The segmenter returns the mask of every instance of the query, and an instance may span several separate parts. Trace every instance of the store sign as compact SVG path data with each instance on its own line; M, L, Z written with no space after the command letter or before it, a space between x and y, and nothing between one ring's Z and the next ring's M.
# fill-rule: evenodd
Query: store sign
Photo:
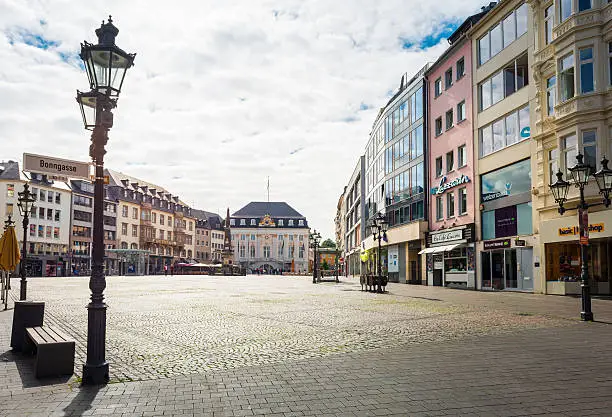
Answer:
M509 239L504 239L500 240L486 241L484 243L484 250L502 249L511 247L511 240Z
M443 243L463 239L463 230L456 230L454 231L450 231L441 233L431 234L431 239L432 239L431 243L434 244Z
M515 246L522 246L522 247L526 246L526 241L524 240L516 239L515 242Z
M445 176L441 179L438 187L431 188L431 195L442 194L447 190L470 182L470 178L466 175L462 175L447 183L447 177Z
M488 173L481 176L481 202L487 202L513 195L517 195L531 191L531 171L530 160L527 159L516 163L496 170Z
M578 226L573 226L569 227L563 227L558 229L558 235L563 237L564 236L572 236L579 235L580 231ZM604 223L598 223L596 224L589 224L588 230L589 232L600 233L605 231Z
M62 159L51 157L25 153L23 155L24 171L70 178L89 179L90 177L89 173L90 167L90 163Z
M517 206L508 206L500 209L496 209L494 214L495 218L495 237L499 237L512 236L517 235L518 226L517 221Z

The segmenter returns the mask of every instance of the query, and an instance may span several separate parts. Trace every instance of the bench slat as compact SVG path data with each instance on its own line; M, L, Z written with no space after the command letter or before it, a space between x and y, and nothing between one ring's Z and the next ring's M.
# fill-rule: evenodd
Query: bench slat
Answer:
M38 327L27 328L26 331L28 335L36 345L54 344L70 342L74 342L74 340L65 335L63 332L56 328L48 326L44 326Z

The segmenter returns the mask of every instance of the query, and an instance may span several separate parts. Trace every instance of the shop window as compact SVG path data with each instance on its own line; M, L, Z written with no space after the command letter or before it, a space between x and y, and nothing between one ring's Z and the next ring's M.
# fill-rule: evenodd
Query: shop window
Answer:
M467 158L466 147L467 146L463 145L459 147L458 146L457 152L458 158L457 156L458 164L458 169L467 165Z
M443 79L439 78L435 80L434 89L434 96L437 97L441 95L442 87L442 80Z
M558 64L559 70L560 92L560 96L561 102L567 101L568 99L573 98L575 94L574 83L574 54L569 54L564 57L560 59Z
M467 214L467 189L468 188L464 187L458 190L459 198L459 214L462 215Z
M482 240L489 240L495 238L495 210L490 210L492 211L487 211L482 213Z
M532 202L516 205L517 215L517 235L528 235L532 234L533 230L532 225Z
M453 109L451 109L447 111L445 115L446 125L446 130L448 130L453 127L454 123L453 113Z
M571 178L569 168L573 167L577 162L576 157L578 153L577 144L577 139L576 135L571 135L561 139L562 159L563 168L565 175L567 179Z
M558 171L558 158L559 154L557 148L553 149L548 151L549 178L549 184L553 184L556 180L557 179L556 174Z
M552 30L554 26L554 4L553 4L546 8L544 14L545 18L544 20L545 42L548 46L552 41L553 34Z
M596 173L597 159L596 143L597 141L597 131L595 130L582 131L582 152L584 156L584 164L591 166L591 174Z
M578 0L578 10L579 12L591 9L592 7L592 0Z
M435 119L435 134L436 136L440 136L442 133L442 119L441 117L437 117L439 118Z
M442 196L436 196L436 220L439 221L443 219L443 201Z
M585 48L579 50L580 70L580 88L581 94L589 93L594 91L594 79L593 56L593 47Z
M454 153L453 151L446 153L446 172L448 173L454 170Z
M573 12L573 1L575 0L561 0L559 1L560 7L560 14L561 18L560 21L562 22L571 16Z
M457 61L456 68L456 76L457 80L461 79L465 74L465 61L463 57Z
M447 198L447 218L453 218L455 215L455 196L453 192L448 192L446 196Z
M460 122L466 119L466 107L465 100L462 100L457 106L457 121Z
M554 107L556 104L556 76L553 76L547 79L547 113L550 117L554 115Z

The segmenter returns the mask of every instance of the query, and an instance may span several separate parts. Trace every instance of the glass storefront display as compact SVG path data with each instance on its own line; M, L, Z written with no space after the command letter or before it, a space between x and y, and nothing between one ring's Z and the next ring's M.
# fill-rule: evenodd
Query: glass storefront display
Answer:
M533 255L532 248L513 248L508 249L485 251L481 252L482 289L488 289L501 290L506 289L528 291L533 291Z
M545 245L546 255L546 282L576 283L574 286L577 293L581 277L581 266L580 245L576 242L566 242L562 243L549 243ZM591 240L587 251L588 259L589 282L593 294L603 294L607 295L611 294L612 280L612 269L608 265L612 264L612 238L599 239Z

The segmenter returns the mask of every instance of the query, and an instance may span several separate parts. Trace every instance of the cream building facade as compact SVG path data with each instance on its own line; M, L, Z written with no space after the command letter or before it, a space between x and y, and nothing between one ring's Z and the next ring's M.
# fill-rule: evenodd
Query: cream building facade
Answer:
M576 0L550 1L530 0L535 32L535 45L533 59L533 76L537 90L533 113L534 127L532 131L535 145L534 206L540 227L540 241L539 246L541 279L538 291L550 294L579 294L580 256L577 229L578 223L576 210L569 210L561 216L548 186L556 180L555 173L560 170L568 181L567 170L576 164L576 154L584 154L584 160L595 172L601 168L600 159L612 156L612 5L603 0L580 1ZM612 288L612 241L612 210L598 206L589 208L590 245L589 278L592 293L610 295ZM584 193L589 204L602 203L598 188L593 178ZM578 202L578 190L572 186L565 208L575 208Z
M533 23L528 4L521 0L508 0L500 2L472 28L470 35L472 42L473 105L474 155L477 160L475 171L476 203L480 213L475 215L476 234L479 239L476 245L477 289L509 289L525 291L541 291L540 272L533 260L540 258L537 220L533 214L531 178L537 167L537 160L531 156L535 154L535 142L531 139L530 122L534 108L535 90L531 77L534 43L532 27Z

